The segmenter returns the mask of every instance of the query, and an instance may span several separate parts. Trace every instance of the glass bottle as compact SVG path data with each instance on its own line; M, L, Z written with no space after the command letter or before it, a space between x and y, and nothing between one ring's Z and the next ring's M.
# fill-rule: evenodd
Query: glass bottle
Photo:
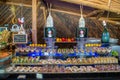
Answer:
M110 36L108 31L105 25L102 35L102 40L101 38L102 43L109 43Z

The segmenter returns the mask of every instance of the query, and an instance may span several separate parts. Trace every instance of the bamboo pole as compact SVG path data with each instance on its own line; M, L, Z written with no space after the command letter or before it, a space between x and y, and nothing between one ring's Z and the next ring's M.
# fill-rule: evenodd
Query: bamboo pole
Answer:
M36 44L37 44L37 2L39 1L35 0L32 0L32 42Z
M104 12L104 10L95 10L91 12L86 15L86 17L89 17L95 15L99 13Z
M47 14L46 16L46 10L44 6L42 10L43 10L44 20L44 22L46 22L46 18Z

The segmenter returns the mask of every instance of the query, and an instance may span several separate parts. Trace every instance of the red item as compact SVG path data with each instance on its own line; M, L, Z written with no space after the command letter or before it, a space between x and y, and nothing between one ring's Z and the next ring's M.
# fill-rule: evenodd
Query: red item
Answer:
M65 41L67 40L64 38L62 38L63 43Z
M72 43L74 41L76 40L73 38L71 38Z

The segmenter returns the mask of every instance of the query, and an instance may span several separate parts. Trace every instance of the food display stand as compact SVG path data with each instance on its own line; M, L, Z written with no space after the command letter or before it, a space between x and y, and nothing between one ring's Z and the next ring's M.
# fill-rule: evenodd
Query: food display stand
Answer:
M45 52L44 53L40 52L39 51L39 55L36 51L32 53L31 54L32 50L26 53L26 51L23 52L16 50L17 54L12 60L11 66L7 67L6 70L6 74L7 74L11 75L8 77L11 78L16 75L16 80L18 77L18 76L22 75L26 76L26 80L27 79L33 78L37 80L38 79L55 78L80 78L78 79L87 78L85 77L90 78L94 80L95 77L95 79L99 78L102 79L104 76L104 79L111 78L109 77L115 78L113 77L117 78L120 73L120 68L118 60L116 57L109 56L103 55L100 54L100 55L96 57L95 55L90 55L87 57L81 59L83 59L82 62L78 55L74 56L74 55L67 54L65 58L63 54L59 55L56 52L53 58L53 59L46 57L44 56L47 56ZM75 54L74 52L73 54ZM59 59L58 57L59 56ZM31 76L33 77L30 77Z
M117 78L120 73L120 70L119 59L113 56L112 54L112 50L111 46L104 47L99 41L95 43L93 41L95 40L90 38L85 38L87 39L84 44L82 42L82 48L81 45L75 45L79 47L77 47L70 49L56 49L55 46L55 38L47 38L46 41L46 46L42 47L38 45L40 44L31 44L28 46L21 47L17 47L15 51L15 55L12 59L10 66L9 66L5 69L5 73L10 76L7 78L24 79L31 79L31 78L35 80L40 79L57 78L61 78L66 79L64 78L71 79L76 79L78 78L82 80L82 78L89 78L93 80L96 79L102 78L107 79L111 77L111 76ZM50 50L53 53L51 54L50 55ZM81 41L80 40L78 44L80 44ZM63 45L67 43L62 43ZM83 40L82 38L81 40ZM50 44L49 42L50 40Z
M51 15L51 9L47 9L45 9L49 7L50 0L39 0L42 2L36 3L39 1L35 0L32 0L32 9L27 8L29 9L28 10L32 10L32 29L30 29L31 33L32 33L32 43L28 44L30 40L27 38L31 36L31 35L24 27L24 18L22 14L23 5L24 5L31 8L31 2L30 5L20 4L21 6L21 18L18 18L18 24L15 18L19 16L14 15L17 12L15 6L12 5L11 10L14 16L12 22L13 20L13 24L12 29L9 29L13 32L11 41L12 42L8 41L10 36L11 36L11 32L6 29L8 28L4 27L0 27L0 80L53 80L52 77L56 80L107 80L111 80L111 78L115 80L120 80L120 61L119 56L120 58L120 53L119 51L120 47L118 44L117 49L112 46L116 45L118 43L118 39L111 39L105 23L105 27L101 38L90 38L88 37L89 31L88 27L85 27L85 21L82 10L83 6L80 5L81 11L81 17L79 20L79 25L76 29L76 35L74 34L72 38L67 37L67 34L65 39L64 37L59 38L55 37L58 35L56 31L58 27L54 27L53 17ZM37 19L37 13L36 13L39 8L36 7L40 7L40 9L42 9L44 17L45 24L43 29L44 35L45 36L39 39L44 39L44 43L38 44L37 43L37 34L39 34L38 30L37 29L37 23L39 19ZM98 15L95 19L99 19L106 11L100 11L96 9L92 9L93 12L87 15L84 15L90 17ZM64 6L65 8L69 8L66 6L72 5L72 7L76 7L74 11L78 11L78 4L77 5L73 5L73 3L77 3L79 2L75 2L67 4L66 3L70 1L68 0L62 0L64 2L65 1ZM13 45L14 43L15 50L11 51L13 49L6 49L9 44ZM76 15L79 16L78 12L76 13L67 12L68 14ZM63 15L65 14L58 15L60 14L56 13L55 13L54 17L58 16L56 19L57 20L59 16ZM75 31L70 29L68 34L72 34L70 32ZM61 0L57 0L54 4L58 3ZM60 10L52 9L54 11L58 11ZM72 11L72 9L68 10L66 9L64 10L71 11ZM61 17L58 21L63 20ZM30 22L28 21L25 18L25 22ZM13 4L9 2L5 4ZM20 29L18 25L22 25ZM60 2L58 5L62 4L62 2ZM46 20L46 15L48 15L47 19ZM70 26L68 25L64 25L63 27L66 26ZM57 7L55 4L53 7ZM60 12L66 12L61 10ZM120 24L117 21L116 24ZM8 18L4 21L9 20ZM81 0L81 2L83 2L84 3L85 2ZM31 21L30 23L29 27L31 25ZM51 8L51 4L50 3L50 8ZM115 11L116 12L119 14L119 12ZM24 1L28 1L30 0L26 0ZM89 9L88 11L85 13L88 13ZM110 10L113 11L114 9ZM50 12L47 14L45 13ZM68 18L68 15L67 17L64 18ZM69 21L65 21L68 22L69 24ZM113 21L109 21L112 22L113 24ZM59 24L59 21L58 23L55 24ZM64 30L63 33L65 34ZM53 0L54 3L55 0ZM28 12L27 10L25 11ZM97 21L96 24L97 26ZM66 30L67 32L67 27ZM60 34L59 37L61 36Z

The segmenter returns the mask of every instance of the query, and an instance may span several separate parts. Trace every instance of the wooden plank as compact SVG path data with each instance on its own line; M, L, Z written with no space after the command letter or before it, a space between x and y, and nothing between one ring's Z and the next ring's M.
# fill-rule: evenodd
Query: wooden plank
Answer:
M91 7L104 10L113 12L118 13L120 13L120 9L118 8L114 8L113 6L109 9L108 5L104 5L96 4L90 1L80 0L60 0L63 1L76 4L80 4Z
M35 0L32 0L32 42L36 44L37 44L37 2L39 1Z
M116 20L120 21L120 18L109 18L109 20Z
M9 2L5 2L5 3L1 1L0 0L0 4L4 4L13 5L20 6L22 4L21 3ZM24 2L22 5L26 7L32 7L32 6L28 4L24 4Z

